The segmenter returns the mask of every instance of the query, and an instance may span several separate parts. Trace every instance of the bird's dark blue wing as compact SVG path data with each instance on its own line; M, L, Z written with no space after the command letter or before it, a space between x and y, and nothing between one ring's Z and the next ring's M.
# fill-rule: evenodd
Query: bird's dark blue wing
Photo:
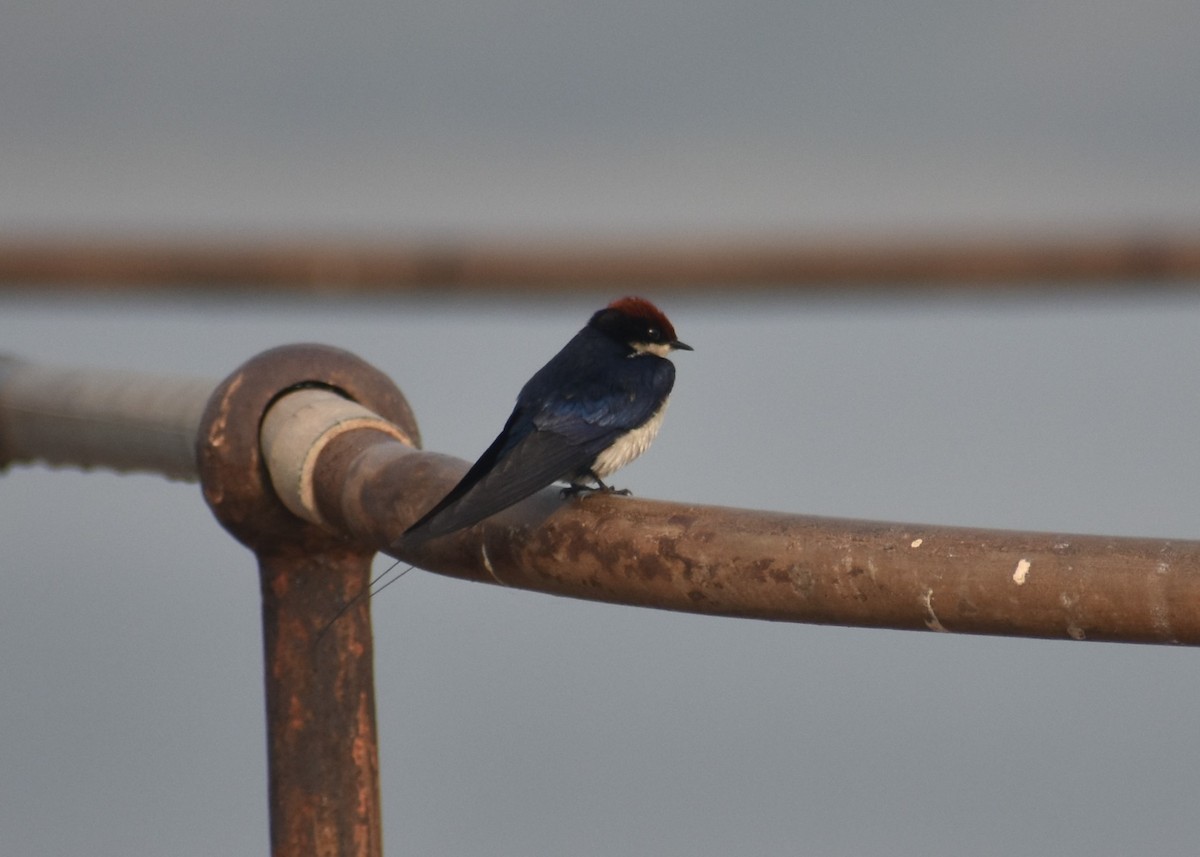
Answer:
M580 447L561 435L550 432L534 431L519 442L492 466L470 481L466 478L441 502L416 524L405 533L405 538L422 540L446 534L472 525L510 506L582 468L586 468L594 456L581 453Z
M517 442L532 431L532 424L518 406L510 416L502 431L451 491L405 531L400 540L411 543L444 534L470 525L500 509L474 517L475 510L480 507L478 489L473 503L467 496L498 464Z

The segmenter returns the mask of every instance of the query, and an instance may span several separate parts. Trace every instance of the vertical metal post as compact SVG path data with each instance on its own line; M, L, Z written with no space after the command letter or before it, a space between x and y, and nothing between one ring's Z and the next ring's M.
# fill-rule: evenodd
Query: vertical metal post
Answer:
M197 438L197 458L204 495L220 523L258 556L262 591L272 854L276 857L382 857L382 843L370 617L367 599L345 613L323 638L317 638L336 613L367 586L374 549L294 516L279 499L264 465L259 435L264 416L274 400L297 387L325 387L361 404L397 425L405 439L420 445L415 421L401 394L384 375L351 354L324 346L290 346L266 352L250 360L217 387L208 401Z
M372 663L373 651L368 599L340 618L324 639L317 638L339 605L348 602L366 585L370 572L371 553L332 550L308 555L263 553L258 556L262 591L272 853L277 857L307 855L348 855L378 857L382 854L379 780Z

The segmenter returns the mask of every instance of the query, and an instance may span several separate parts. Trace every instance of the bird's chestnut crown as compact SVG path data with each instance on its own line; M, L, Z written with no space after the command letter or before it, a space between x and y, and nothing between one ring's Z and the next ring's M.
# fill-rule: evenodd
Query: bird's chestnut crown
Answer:
M647 300L637 297L626 297L614 301L593 315L588 325L629 346L637 353L649 352L664 357L672 350L693 350L690 346L678 340L672 324L660 310Z

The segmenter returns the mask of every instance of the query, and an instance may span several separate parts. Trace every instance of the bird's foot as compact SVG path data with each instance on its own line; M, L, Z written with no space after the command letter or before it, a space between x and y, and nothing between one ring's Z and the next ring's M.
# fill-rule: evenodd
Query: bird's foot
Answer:
M584 497L597 493L624 496L630 496L632 492L628 489L616 489L606 484L598 478L593 476L596 487L577 483L572 483L562 490L562 497L566 498L577 495Z
M599 477L592 473L592 477L597 484L598 488L597 490L606 494L613 494L623 496L630 496L632 492L628 489L616 489L609 486L602 481Z

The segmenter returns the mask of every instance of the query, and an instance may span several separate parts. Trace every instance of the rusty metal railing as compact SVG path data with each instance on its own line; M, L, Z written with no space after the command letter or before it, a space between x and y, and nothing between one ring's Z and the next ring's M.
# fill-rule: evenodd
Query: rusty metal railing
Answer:
M381 845L369 599L354 600L367 586L371 559L462 476L467 462L421 451L416 421L402 395L384 375L346 352L320 346L289 346L254 357L221 383L65 370L0 359L0 466L27 463L156 471L175 478L198 478L216 519L257 555L263 592L272 843L276 856L321 853L379 855ZM471 580L581 598L680 611L773 620L964 633L1188 645L1200 645L1200 542L1014 532L833 519L605 496L567 499L549 489L472 528L393 556L435 572ZM339 605L354 603L326 635L319 636Z

